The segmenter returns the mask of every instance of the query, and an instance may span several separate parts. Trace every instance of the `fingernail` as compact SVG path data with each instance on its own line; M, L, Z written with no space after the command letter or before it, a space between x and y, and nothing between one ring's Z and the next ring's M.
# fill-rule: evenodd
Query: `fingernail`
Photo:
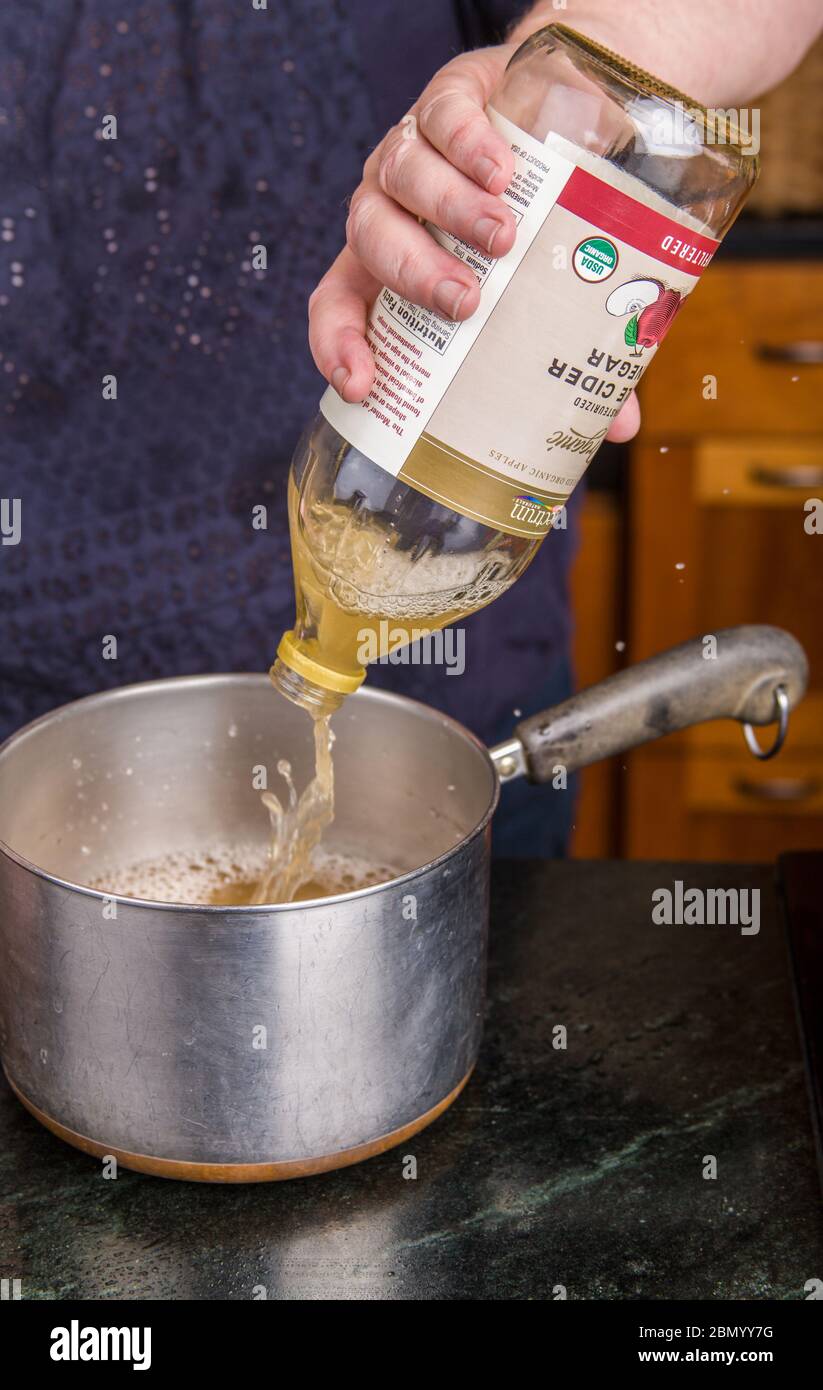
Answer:
M477 246L483 247L491 253L494 241L502 226L500 220L490 217L482 217L474 224L472 239Z
M459 282L444 280L436 286L433 297L436 307L450 318L454 320L459 312L460 307L468 291L468 287Z
M342 397L344 387L350 376L350 372L343 366L339 366L331 373L331 384L338 393Z
M487 189L497 176L502 172L501 166L488 156L482 156L477 159L475 166L475 175L477 180Z

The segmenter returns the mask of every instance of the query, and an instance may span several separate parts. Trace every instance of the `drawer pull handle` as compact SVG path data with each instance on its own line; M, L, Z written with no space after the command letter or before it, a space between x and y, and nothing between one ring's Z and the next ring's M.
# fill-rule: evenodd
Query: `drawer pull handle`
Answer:
M823 785L819 779L794 779L786 778L760 783L741 778L733 782L733 789L741 795L751 799L773 802L787 803L803 801L817 794Z
M764 486L800 489L818 488L823 486L823 467L816 465L805 466L801 465L778 467L756 464L749 471L749 479L756 484Z
M777 363L799 365L823 365L823 341L808 340L791 342L784 344L756 344L754 350L756 356L763 361Z

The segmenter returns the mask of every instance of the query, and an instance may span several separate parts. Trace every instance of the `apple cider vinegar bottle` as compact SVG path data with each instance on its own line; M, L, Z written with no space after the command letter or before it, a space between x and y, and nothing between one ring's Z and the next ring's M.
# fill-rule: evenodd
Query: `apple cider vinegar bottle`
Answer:
M756 153L746 149L728 113L707 110L606 49L559 24L534 34L513 56L486 112L515 154L515 174L503 196L518 222L514 247L497 261L429 223L428 230L449 252L472 266L481 286L480 306L466 322L454 323L383 288L371 309L367 333L376 365L374 384L363 403L347 404L329 387L296 449L288 488L296 598L296 624L281 639L271 677L281 692L317 715L329 713L364 680L366 661L472 613L503 593L526 568L600 444L740 209L758 174Z

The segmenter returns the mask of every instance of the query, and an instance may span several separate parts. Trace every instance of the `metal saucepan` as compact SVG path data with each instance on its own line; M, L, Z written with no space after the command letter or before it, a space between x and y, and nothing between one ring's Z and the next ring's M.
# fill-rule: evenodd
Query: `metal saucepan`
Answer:
M548 780L559 763L571 770L700 721L726 716L761 725L786 715L806 689L804 652L790 635L771 627L742 627L718 633L715 660L699 639L629 669L518 726L511 741L490 752L458 723L415 701L365 688L335 715L336 849L399 864L402 875L383 885L331 898L275 907L192 907L120 898L115 904L80 884L114 864L231 842L264 843L269 828L249 771L288 755L300 786L311 773L306 715L275 695L263 674L171 679L112 690L70 704L28 725L0 747L0 1040L5 1073L20 1099L50 1129L79 1148L147 1172L196 1180L251 1181L305 1175L352 1163L402 1142L441 1113L466 1084L479 1050L484 999L490 828L501 776Z

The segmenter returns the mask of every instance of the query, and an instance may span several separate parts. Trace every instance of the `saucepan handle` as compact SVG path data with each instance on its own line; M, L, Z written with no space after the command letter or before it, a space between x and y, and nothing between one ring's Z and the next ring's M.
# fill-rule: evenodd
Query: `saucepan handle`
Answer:
M804 695L808 677L808 662L803 648L790 633L772 626L747 624L692 640L615 674L558 705L518 723L512 738L490 751L502 781L524 774L535 783L551 781L559 765L572 771L698 723L721 718L733 718L743 723L747 742L755 756L770 757L783 745L789 713ZM768 724L778 720L778 731L773 747L763 753L751 726Z

